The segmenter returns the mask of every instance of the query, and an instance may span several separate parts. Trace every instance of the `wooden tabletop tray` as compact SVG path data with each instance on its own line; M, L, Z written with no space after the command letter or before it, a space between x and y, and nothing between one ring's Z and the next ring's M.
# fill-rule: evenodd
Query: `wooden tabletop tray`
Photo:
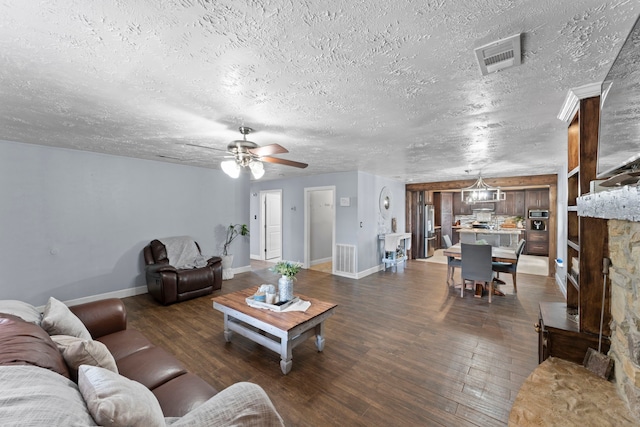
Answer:
M269 304L265 302L256 301L253 296L246 298L246 303L250 306L256 308L269 309L275 311L282 311L296 302L299 301L299 297L294 297L294 298L281 304Z

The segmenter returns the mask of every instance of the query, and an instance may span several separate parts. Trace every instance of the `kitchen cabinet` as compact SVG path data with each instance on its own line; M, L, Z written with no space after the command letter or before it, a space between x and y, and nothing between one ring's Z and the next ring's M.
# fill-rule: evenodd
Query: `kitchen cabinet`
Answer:
M453 211L454 215L472 215L472 205L467 204L462 201L460 192L453 194Z
M533 227L531 219L525 219L526 229L526 244L524 254L531 255L537 255L548 256L549 252L548 223L548 219L541 219L536 222L542 221L542 231L538 231ZM527 218L529 210L542 210L549 209L549 193L548 189L530 189L525 191L525 198L526 212L523 216Z
M548 231L538 231L526 230L526 242L525 253L529 255L537 255L548 256Z
M453 193L453 211L454 215L472 215L474 210L481 209L488 209L492 211L496 208L496 203L482 203L470 204L464 203L461 199L460 193Z
M530 190L527 190L525 195L526 199L526 209L549 209L549 193L548 189L534 189Z
M525 217L525 191L505 191L505 200L496 203L495 212L496 215L514 216L520 216Z

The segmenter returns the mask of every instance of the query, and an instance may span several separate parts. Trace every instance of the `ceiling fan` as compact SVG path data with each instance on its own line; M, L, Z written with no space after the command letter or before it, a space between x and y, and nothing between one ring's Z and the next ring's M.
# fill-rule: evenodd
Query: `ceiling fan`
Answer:
M234 178L238 177L242 167L248 167L255 179L260 179L264 174L264 168L262 162L274 163L301 168L306 168L308 164L270 156L276 154L288 153L288 150L278 144L272 144L263 146L259 146L255 143L247 140L246 136L254 129L240 125L239 130L244 139L231 141L227 147L227 152L232 155L234 160L225 160L221 162L221 167L226 174ZM197 145L193 145L202 148L216 149L214 148Z

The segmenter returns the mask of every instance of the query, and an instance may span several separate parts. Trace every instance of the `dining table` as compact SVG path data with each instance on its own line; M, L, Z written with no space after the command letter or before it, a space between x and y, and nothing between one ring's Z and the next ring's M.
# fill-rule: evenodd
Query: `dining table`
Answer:
M515 247L509 247L503 246L493 247L492 245L492 260L496 262L514 263L517 262L516 249ZM460 242L448 248L444 249L443 255L460 259L462 258Z
M492 261L497 262L512 263L516 263L518 260L515 247L497 246L499 247L492 246ZM460 242L451 246L443 250L443 255L460 259L462 259L461 247ZM496 288L494 293L500 296L504 296L504 294ZM499 281L500 284L505 282ZM498 280L495 277L494 280ZM464 286L462 283L460 286Z

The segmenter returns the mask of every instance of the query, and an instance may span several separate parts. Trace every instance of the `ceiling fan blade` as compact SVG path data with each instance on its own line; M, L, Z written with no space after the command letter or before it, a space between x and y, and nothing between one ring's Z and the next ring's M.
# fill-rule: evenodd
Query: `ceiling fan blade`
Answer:
M249 152L259 157L263 156L267 156L275 154L289 153L287 149L278 144L271 144L269 145L259 146L259 147L248 149Z
M289 160L272 157L261 157L260 160L266 162L279 164L296 167L299 168L306 168L309 164Z
M185 145L199 148L203 148L217 151L228 152L226 149L220 149L212 147L200 145L188 143L183 144Z

